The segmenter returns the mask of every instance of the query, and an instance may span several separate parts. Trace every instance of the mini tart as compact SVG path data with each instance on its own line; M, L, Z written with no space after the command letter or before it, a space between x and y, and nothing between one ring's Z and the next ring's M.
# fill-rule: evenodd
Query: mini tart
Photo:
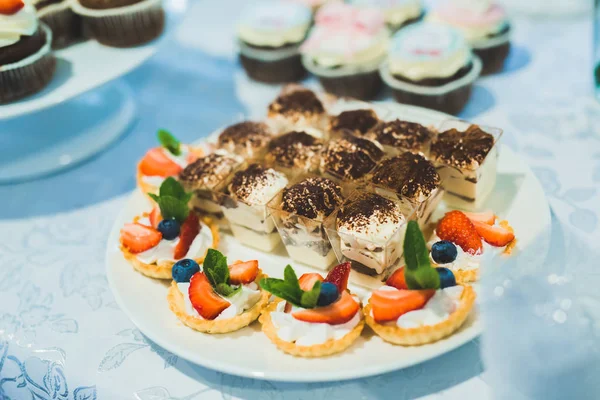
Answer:
M130 252L122 245L119 246L125 258L137 271L146 276L157 279L172 279L172 268L176 261L165 261L160 263L146 264L137 259L136 254ZM218 227L209 217L202 217L200 221L210 228L213 238L213 242L211 248L217 248L220 240ZM199 264L202 264L208 248L207 248L204 255L201 257L193 259ZM136 217L133 222L136 222L140 217ZM143 216L147 216L146 212Z
M384 325L375 321L371 314L371 307L370 302L366 304L363 310L367 324L378 335L384 340L393 344L408 346L413 346L426 344L435 342L449 336L459 329L466 320L474 306L476 295L474 289L468 285L463 285L464 289L460 300L460 304L456 310L444 321L434 325L411 328L401 328L396 325Z
M147 195L150 193L158 195L159 190L159 186L158 186L145 182L143 178L145 175L141 171L140 164L141 166L141 160L137 163L136 174L136 179L137 185L147 199L148 198L152 203L154 201ZM202 148L198 147L190 147L190 153L195 154L198 158L204 156L204 152ZM165 179L168 177L160 177Z
M278 299L266 307L258 321L262 324L262 330L269 339L281 350L294 356L307 358L328 356L334 354L339 353L350 347L360 335L364 327L365 320L360 309L357 311L361 317L359 323L347 334L339 339L328 339L325 343L309 346L299 346L292 342L282 340L277 334L277 330L271 319L270 313L276 311L278 303L283 299Z
M249 325L253 322L258 319L262 312L269 302L270 294L261 288L261 297L250 309L235 317L221 320L209 320L188 315L185 310L184 298L177 286L177 282L173 281L168 291L167 298L170 310L175 314L180 321L190 328L203 333L215 334L228 333L236 331ZM258 285L261 279L268 277L260 270L254 282Z

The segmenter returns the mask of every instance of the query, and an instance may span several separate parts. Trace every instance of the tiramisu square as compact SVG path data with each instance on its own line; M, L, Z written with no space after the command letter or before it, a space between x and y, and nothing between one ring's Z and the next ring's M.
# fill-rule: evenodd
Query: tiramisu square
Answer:
M223 150L217 150L215 152L200 158L185 168L179 175L179 180L186 191L191 191L195 194L192 200L192 205L196 211L210 216L224 226L225 222L218 200L215 196L215 191L218 185L225 181L244 160L240 157L229 153Z
M280 238L266 204L275 196L289 183L284 173L256 164L251 164L246 168L235 172L229 184L220 192L222 210L229 223L232 233L240 243L268 252L274 249L280 242Z
M321 158L320 167L320 172L324 175L340 182L356 182L363 178L376 166L378 161L384 156L383 150L379 144L370 140L354 136L348 133L344 133L340 138L332 140L326 145Z
M285 134L273 139L269 144L264 158L267 165L275 167L283 171L290 176L295 176L300 173L309 173L316 172L319 166L320 158L323 147L323 141L303 131L294 131Z
M357 136L363 136L378 124L380 120L376 112L371 109L366 108L364 109L357 109L344 111L337 115L329 117L329 128L330 136L335 136L343 133L347 131Z
M324 220L343 202L343 189L333 181L323 177L310 176L300 178L285 189L270 202L269 206L282 239L289 255L294 260L324 270L328 269L335 261L336 257L328 238L324 224Z
M475 209L480 208L494 188L496 179L497 156L498 156L496 143L501 135L501 130L490 128L483 129L476 125L469 125L460 121L448 121L441 126L441 132L431 145L430 158L436 167L441 178L443 186L446 191L445 202L453 207L467 209Z
M406 152L397 156L388 158L380 162L370 175L369 182L373 184L375 191L388 197L395 197L401 202L416 208L417 218L422 225L428 222L433 212L441 200L443 195L440 177L434 165L421 154Z
M427 153L429 149L429 145L435 134L432 130L418 123L395 119L396 120L382 122L371 129L365 136L380 143L388 155L396 155L406 151Z
M217 143L218 148L223 149L231 153L239 155L247 159L256 159L262 157L270 140L273 138L273 133L267 124L262 122L244 121L230 126L224 129L219 135Z
M269 105L268 109L267 122L277 134L286 133L292 131L305 131L310 134L317 137L324 137L328 124L328 117L324 105L313 91L301 87L294 86L290 88L285 88L279 96Z

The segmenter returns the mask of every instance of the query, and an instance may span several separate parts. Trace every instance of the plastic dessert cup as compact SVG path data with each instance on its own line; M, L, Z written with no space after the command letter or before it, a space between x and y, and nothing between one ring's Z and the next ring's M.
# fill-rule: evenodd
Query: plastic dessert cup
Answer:
M390 73L387 60L381 65L379 71L382 79L391 89L396 100L401 103L408 104L441 111L453 115L459 113L466 105L471 95L473 82L480 76L482 68L482 63L478 56L473 56L472 63L472 67L466 75L456 80L440 86L425 86L398 80Z
M485 126L478 126L481 130L492 135L494 139L494 143L482 162L477 168L473 169L467 168L461 169L447 163L437 157L434 150L430 156L442 180L442 185L445 190L444 200L449 207L465 209L466 210L476 210L480 209L495 187L498 155L498 143L503 133L502 129ZM446 120L439 126L439 132L442 134L448 130L455 129L462 133L474 124L461 120Z

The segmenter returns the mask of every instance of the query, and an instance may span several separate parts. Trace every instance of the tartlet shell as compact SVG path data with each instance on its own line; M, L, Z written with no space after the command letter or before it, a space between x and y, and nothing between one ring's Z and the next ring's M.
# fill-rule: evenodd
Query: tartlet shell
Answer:
M342 352L351 346L360 335L364 327L365 320L360 308L358 312L361 317L360 321L350 332L340 339L330 339L324 343L310 346L299 346L292 342L285 341L279 338L277 334L277 330L274 325L270 316L270 313L275 311L279 302L284 300L278 299L267 306L258 320L262 325L262 330L269 339L281 350L294 356L310 358L317 357L323 357Z
M421 345L435 342L451 335L461 327L469 315L475 303L476 295L472 287L468 285L464 285L464 290L462 294L459 307L444 321L432 326L425 326L414 328L403 328L393 325L383 325L376 322L371 315L371 305L367 304L363 309L367 325L369 325L374 332L384 340L393 344L409 346Z
M157 279L172 279L172 268L175 262L171 261L166 261L159 264L154 263L152 264L147 264L142 262L137 259L136 254L129 252L124 246L120 245L120 248L125 258L133 267L137 271L146 276ZM215 249L218 247L220 239L218 226L209 218L204 217L200 220L210 228L213 238L213 242L211 248ZM207 250L204 255L201 257L193 259L199 264L202 264L206 255Z
M261 297L254 306L240 315L229 319L219 320L208 320L188 315L185 310L183 294L179 290L174 280L168 290L167 299L170 310L175 314L180 321L190 328L200 332L212 334L218 334L234 332L247 326L258 319L262 312L269 302L270 294L261 288ZM260 280L267 277L259 269L259 273L255 281L258 284Z

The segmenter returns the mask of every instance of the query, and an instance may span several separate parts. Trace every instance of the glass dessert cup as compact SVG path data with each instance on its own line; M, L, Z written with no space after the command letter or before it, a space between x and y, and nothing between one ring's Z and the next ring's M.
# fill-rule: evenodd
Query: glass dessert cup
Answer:
M284 210L282 205L283 191L281 191L269 202L268 207L289 256L295 261L323 270L327 270L334 265L337 259L326 232L325 221L327 217L322 219L316 218L311 218ZM318 175L308 174L295 177L288 185L287 188L291 187L300 182L308 178L318 178ZM341 191L344 198L348 192L343 185L340 185Z
M445 193L444 200L449 207L470 210L476 210L480 209L495 187L497 169L498 143L503 133L502 129L485 126L478 126L481 130L493 136L494 142L484 159L476 168L458 168L439 159L434 151L430 156L440 176ZM448 130L455 129L460 132L465 132L474 124L461 120L445 120L440 126L438 131L442 134Z

